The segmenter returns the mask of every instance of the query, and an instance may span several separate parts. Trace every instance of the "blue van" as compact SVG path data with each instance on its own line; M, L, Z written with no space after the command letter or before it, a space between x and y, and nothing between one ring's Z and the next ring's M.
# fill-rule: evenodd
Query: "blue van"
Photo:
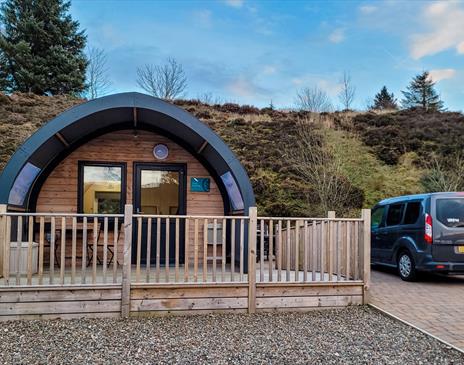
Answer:
M403 196L386 199L378 203L372 210L371 223L371 263L396 267L401 278L407 281L414 281L419 271L450 273L464 273L464 192L451 192L449 193L433 193Z

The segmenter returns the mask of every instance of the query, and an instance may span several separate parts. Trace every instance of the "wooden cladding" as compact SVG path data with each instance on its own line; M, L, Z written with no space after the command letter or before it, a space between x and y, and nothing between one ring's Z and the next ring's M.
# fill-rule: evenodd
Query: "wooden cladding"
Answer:
M39 193L36 210L40 212L52 212L77 213L78 205L78 161L118 162L127 164L126 179L126 203L133 203L133 168L135 162L145 162L156 163L160 162L153 157L153 147L158 143L166 144L170 150L169 155L162 163L185 163L187 167L187 215L224 215L224 206L222 196L216 184L206 169L196 158L183 148L167 138L151 132L143 131L138 131L136 138L131 130L123 130L106 134L91 140L74 151L61 162L52 172L46 180ZM203 177L210 178L211 184L209 192L190 192L190 177Z

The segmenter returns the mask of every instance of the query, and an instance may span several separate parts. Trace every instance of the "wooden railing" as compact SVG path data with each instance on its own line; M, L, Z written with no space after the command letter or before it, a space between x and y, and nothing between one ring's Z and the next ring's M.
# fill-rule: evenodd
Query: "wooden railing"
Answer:
M2 252L2 271L3 277L0 281L0 285L6 286L15 285L62 285L110 283L121 282L121 270L119 270L120 255L118 252L124 243L120 228L123 221L124 215L95 215L52 213L19 213L10 212L0 214L0 240Z
M168 216L133 214L131 205L126 205L124 215L92 215L76 214L0 212L0 240L2 259L0 286L73 285L122 284L123 294L132 284L167 284L248 283L251 292L257 284L274 282L299 283L350 281L362 280L367 287L369 281L370 233L370 210L364 210L361 218L336 218L332 211L327 218L291 218L257 217L256 208L251 208L247 216Z
M357 280L362 276L362 268L360 264L359 254L362 250L363 238L363 219L323 218L318 219L310 218L288 218L284 219L268 217L258 219L257 249L259 274L257 280L261 282L286 281L303 282Z
M241 282L246 281L246 244L245 233L248 228L249 217L245 216L180 216L142 215L136 214L134 218L135 229L133 231L136 235L135 253L133 262L135 263L135 283L157 283L204 282Z

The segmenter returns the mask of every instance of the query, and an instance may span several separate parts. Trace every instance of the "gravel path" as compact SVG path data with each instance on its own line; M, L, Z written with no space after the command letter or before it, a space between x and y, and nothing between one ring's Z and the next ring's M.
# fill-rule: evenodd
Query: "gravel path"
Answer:
M217 315L118 320L101 319L95 320L16 321L0 324L0 361L5 364L20 363L26 364L45 363L74 363L123 364L128 363L147 364L156 363L203 364L207 363L222 364L302 364L309 363L332 364L412 364L464 364L464 355L419 332L372 309L365 307L352 307L347 309L314 311L307 313L290 313L246 315Z

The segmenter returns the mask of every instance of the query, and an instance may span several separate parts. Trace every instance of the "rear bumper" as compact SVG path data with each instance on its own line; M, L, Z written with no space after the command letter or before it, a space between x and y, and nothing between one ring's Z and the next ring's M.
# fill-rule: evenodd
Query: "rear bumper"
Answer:
M457 252L457 246L454 245L431 244L431 253L424 253L417 258L416 263L416 269L423 271L450 272L464 272L464 254Z
M420 271L437 272L449 272L464 273L464 263L460 262L461 263L449 262L442 262L428 261L430 262L423 263L419 265L416 265L416 269Z

